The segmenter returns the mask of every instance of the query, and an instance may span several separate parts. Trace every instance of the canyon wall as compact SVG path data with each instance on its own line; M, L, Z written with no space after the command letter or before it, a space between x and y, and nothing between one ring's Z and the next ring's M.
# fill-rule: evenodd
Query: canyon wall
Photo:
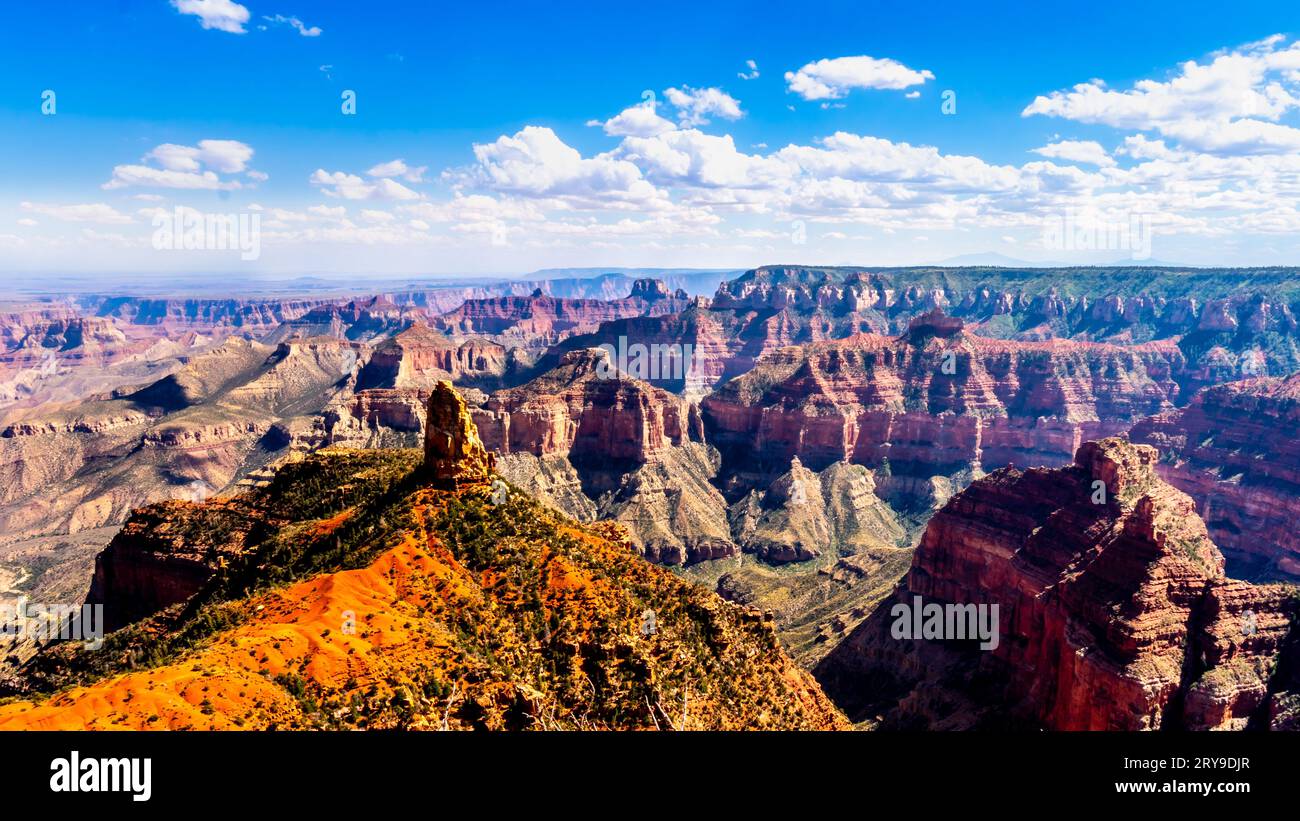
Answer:
M1198 393L1186 407L1170 410L1137 423L1129 436L1133 441L1151 444L1161 451L1160 475L1193 498L1214 539L1230 561L1230 567L1244 578L1300 580L1300 534L1294 524L1300 520L1300 374L1285 378L1259 378L1210 387Z
M1253 585L1225 577L1223 558L1207 534L1190 498L1157 477L1155 448L1111 439L1083 444L1069 468L1003 470L972 484L934 516L913 556L911 569L896 593L817 666L816 676L852 717L878 717L886 726L923 728L1036 727L1059 730L1226 729L1300 727L1300 703L1289 680L1273 674L1295 662L1296 587L1285 585ZM934 604L999 607L997 646L982 650L976 642L900 636L895 616L918 601Z

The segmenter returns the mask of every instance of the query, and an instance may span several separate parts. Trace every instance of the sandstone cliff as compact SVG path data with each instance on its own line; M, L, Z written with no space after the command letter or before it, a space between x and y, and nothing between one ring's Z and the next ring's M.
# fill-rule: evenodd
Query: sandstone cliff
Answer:
M458 341L454 340L420 322L379 344L358 376L358 390L387 389L432 388L438 381L447 380L459 385L497 387L505 376L512 373L527 362L520 355L482 337L472 337Z
M680 564L733 555L738 549L729 536L724 498L710 483L718 468L716 453L704 443L699 409L692 403L619 372L603 351L586 350L568 353L554 369L521 386L496 393L472 412L487 446L501 455L501 470L512 481L578 518L609 518L628 524L637 547L653 562Z
M1193 497L1211 535L1229 561L1229 571L1245 579L1300 579L1300 533L1294 525L1300 518L1300 374L1285 378L1260 378L1210 387L1198 393L1186 407L1161 413L1137 424L1130 433L1131 440L1154 445L1163 455L1158 469L1164 479Z
M899 338L865 334L842 340L785 348L768 355L751 372L724 385L701 402L709 439L723 453L727 486L743 488L769 480L795 457L814 471L843 460L865 465L889 476L882 491L899 508L918 507L918 499L943 501L944 493L929 486L932 477L956 477L963 483L985 471L1007 465L1057 465L1067 463L1084 439L1125 431L1136 419L1170 407L1180 391L1172 377L1183 357L1171 342L1125 347L1093 343L1004 341L975 336L939 313L918 318Z
M1070 468L1003 470L974 483L935 515L914 555L912 568L896 593L817 666L815 673L831 695L858 720L882 715L886 726L944 728L1011 726L1074 730L1202 729L1294 726L1296 698L1275 674L1294 651L1295 587L1255 586L1224 577L1222 559L1188 497L1157 477L1155 449L1109 439L1083 444ZM892 605L911 605L917 596L932 604L998 605L999 639L994 649L982 650L973 642L894 638Z
M487 299L468 300L459 307L437 318L434 326L452 335L488 335L513 344L536 348L554 344L572 335L591 332L605 322L628 317L669 315L684 310L690 301L684 292L671 293L662 281L651 279L634 280L629 296L616 299L576 299L551 296L538 289L528 296L504 296Z

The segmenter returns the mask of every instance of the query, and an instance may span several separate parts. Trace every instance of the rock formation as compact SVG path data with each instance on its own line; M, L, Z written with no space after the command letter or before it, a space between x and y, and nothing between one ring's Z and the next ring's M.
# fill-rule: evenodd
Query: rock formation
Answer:
M1124 431L1138 418L1171 407L1180 390L1173 378L1183 359L1173 343L1151 343L1129 347L1079 342L1014 342L989 339L963 332L958 322L930 314L899 338L865 334L842 340L785 348L767 355L753 370L718 389L701 403L708 437L722 451L728 486L746 487L768 481L795 457L814 471L843 460L865 465L885 475L882 493L901 508L917 507L917 498L944 498L930 484L933 477L956 477L961 485L984 471L1007 465L1055 465L1067 463L1083 440Z
M482 337L472 337L458 341L453 340L420 322L380 343L358 375L358 390L385 389L431 388L439 381L447 380L459 385L498 387L502 377L520 366L522 361L518 354Z
M605 352L598 350L569 351L554 369L517 388L498 392L472 412L487 447L498 453L500 469L511 481L580 519L609 518L628 524L637 547L648 558L659 563L680 564L734 555L737 551L728 531L725 500L710 483L718 468L716 453L704 443L701 420L696 405L617 371Z
M1294 525L1300 518L1300 374L1284 378L1259 378L1210 387L1199 392L1186 407L1167 411L1137 423L1129 435L1133 441L1154 445L1163 454L1158 469L1164 479L1193 497L1211 535L1228 559L1230 572L1248 579L1300 579L1300 532Z
M453 490L462 487L489 481L495 466L493 455L485 449L464 400L449 382L442 381L434 388L427 407L424 444L425 468L435 486Z
M833 730L848 726L814 681L782 651L767 616L728 602L633 555L624 532L611 522L589 529L513 491L504 500L461 481L489 467L463 405L449 385L439 385L430 406L431 429L448 435L432 441L435 462L459 487L443 490L415 480L422 468L404 451L322 451L283 471L266 489L222 503L156 509L159 519L136 518L132 536L173 554L174 561L211 543L226 560L186 604L114 632L96 652L72 641L45 649L24 666L0 708L0 729L448 729ZM236 532L212 528L215 514L230 504L241 505L255 526ZM136 580L106 571L102 588L109 601L119 583L135 591ZM142 658L158 664L138 670Z
M437 318L434 326L453 335L479 334L530 347L545 347L573 335L594 331L602 323L628 317L670 315L687 308L689 299L683 291L671 293L662 281L651 279L638 279L633 282L630 294L622 299L576 299L551 296L538 289L528 296L504 296L487 299L468 300L459 307Z
M243 502L221 500L205 505L180 501L162 503L137 510L98 557L86 603L104 605L104 626L111 632L171 605L184 602L200 590L218 570L244 551L248 537L255 526L264 525L266 516Z
M886 726L944 728L1027 726L1062 730L1217 729L1296 726L1298 701L1289 684L1272 676L1281 665L1294 663L1295 587L1275 585L1256 586L1224 577L1222 559L1187 496L1158 478L1154 448L1111 439L1083 444L1070 468L999 471L965 489L931 519L900 590L820 663L815 672L833 698L857 718L882 715ZM986 651L969 642L894 637L895 606L911 606L917 598L937 605L998 606L999 642Z
M876 495L874 477L866 467L842 462L826 468L820 475L803 466L795 456L788 472L779 477L764 491L753 491L731 506L730 515L734 538L745 551L755 553L763 560L776 564L814 559L824 554L852 555L863 549L901 547L907 533L889 506Z

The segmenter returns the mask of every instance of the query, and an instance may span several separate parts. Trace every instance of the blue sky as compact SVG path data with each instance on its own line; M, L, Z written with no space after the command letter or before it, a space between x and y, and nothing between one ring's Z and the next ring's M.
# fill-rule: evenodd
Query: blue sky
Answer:
M390 274L520 272L543 267L615 265L745 267L766 263L913 264L990 251L1025 260L1099 262L1130 258L1205 264L1293 264L1300 260L1300 55L1296 7L1280 3L1155 3L918 5L906 3L664 3L636 8L606 3L445 4L284 0L117 0L52 10L47 4L14 5L0 40L0 271L222 272ZM156 218L188 214L256 214L260 231L256 258L203 248L182 253L158 247ZM356 94L356 114L340 111L346 90Z

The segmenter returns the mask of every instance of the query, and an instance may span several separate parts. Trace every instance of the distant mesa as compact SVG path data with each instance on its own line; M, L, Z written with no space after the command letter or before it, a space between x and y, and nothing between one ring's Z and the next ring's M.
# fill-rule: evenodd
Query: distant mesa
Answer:
M684 289L679 288L674 291L670 291L666 283L662 280L651 278L639 278L633 282L629 298L640 298L650 301L669 298L686 300L690 297Z

